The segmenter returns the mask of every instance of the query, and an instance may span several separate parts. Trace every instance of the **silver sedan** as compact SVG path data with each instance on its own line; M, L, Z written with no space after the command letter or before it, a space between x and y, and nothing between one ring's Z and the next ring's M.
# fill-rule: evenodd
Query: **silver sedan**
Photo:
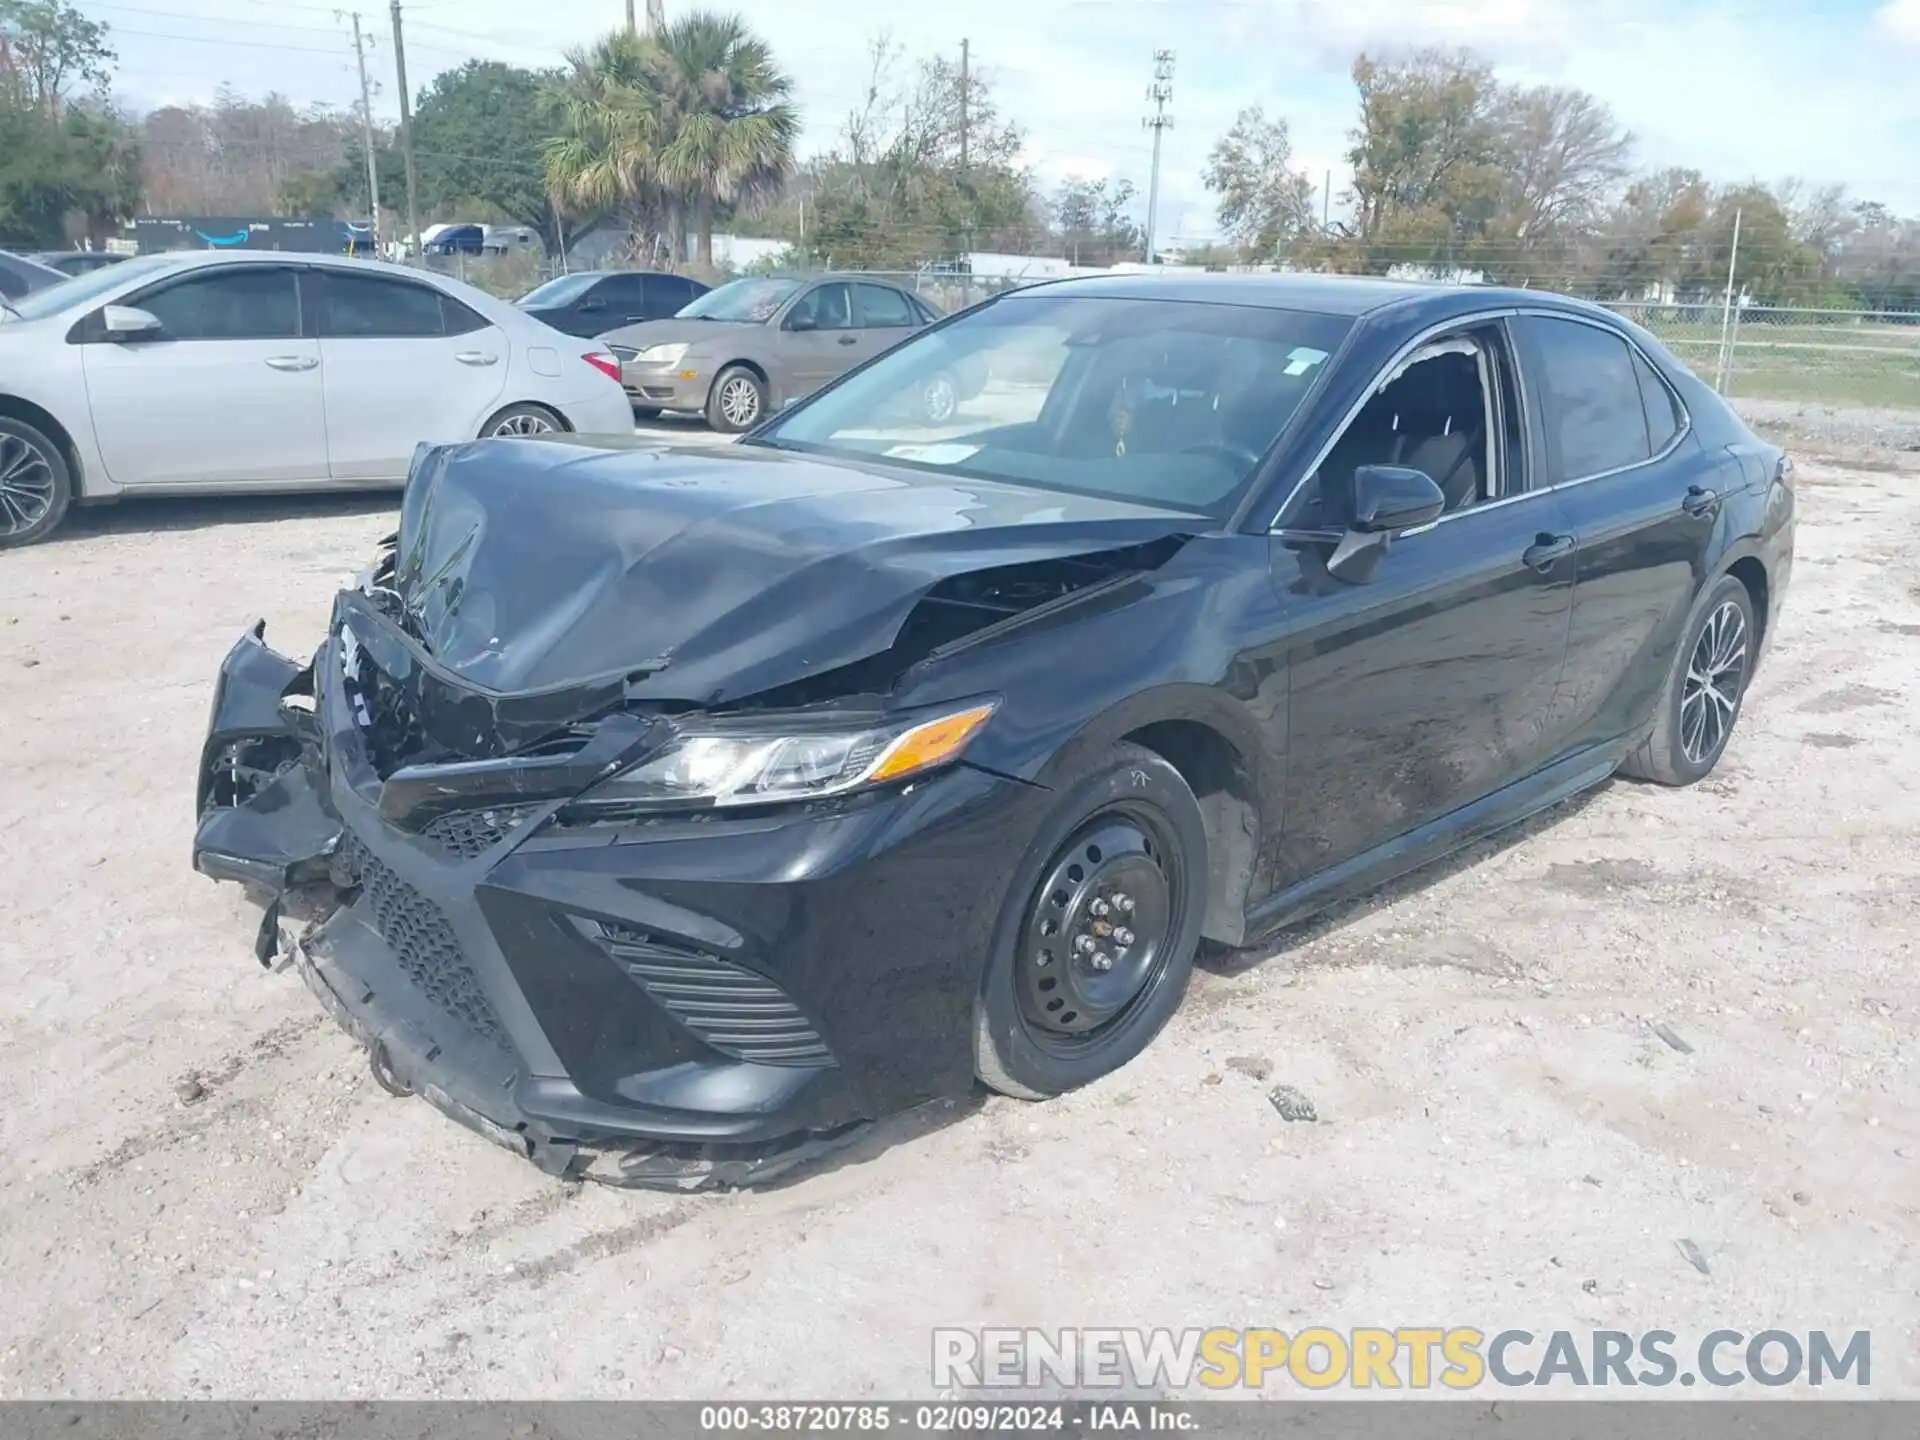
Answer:
M0 547L36 542L56 527L70 505L154 494L344 489L401 484L418 443L568 431L632 435L632 419L615 358L595 343L564 336L505 303L452 279L353 258L274 253L194 254L135 258L0 304Z

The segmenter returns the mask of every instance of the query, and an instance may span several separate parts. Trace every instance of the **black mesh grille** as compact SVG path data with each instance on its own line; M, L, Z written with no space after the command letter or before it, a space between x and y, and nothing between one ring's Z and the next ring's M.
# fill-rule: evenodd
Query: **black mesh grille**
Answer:
M401 968L418 988L454 1018L507 1053L512 1053L507 1034L464 956L451 925L439 907L378 860L348 830L335 857L345 883L361 887L379 933L395 953Z
M824 1067L836 1064L824 1041L782 989L771 979L696 948L661 940L631 926L595 922L592 929L600 944L652 998L711 1048L738 1059L772 1065Z
M538 806L524 805L452 812L435 818L422 832L425 837L440 848L462 859L470 859L486 851L517 829L537 810Z

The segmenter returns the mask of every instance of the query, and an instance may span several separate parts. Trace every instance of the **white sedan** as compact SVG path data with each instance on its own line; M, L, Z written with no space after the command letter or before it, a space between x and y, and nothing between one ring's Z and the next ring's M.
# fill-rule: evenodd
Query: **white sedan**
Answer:
M632 435L634 421L615 358L459 281L377 262L319 255L194 253L136 258L0 304L0 547L38 541L58 524L70 504L161 494L347 489L402 484L418 443L567 431Z

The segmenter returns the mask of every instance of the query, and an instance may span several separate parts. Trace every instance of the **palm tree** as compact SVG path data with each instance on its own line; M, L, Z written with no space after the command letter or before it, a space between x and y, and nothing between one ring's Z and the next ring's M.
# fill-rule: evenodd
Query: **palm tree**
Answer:
M636 218L659 208L655 175L659 136L659 113L652 75L652 53L646 41L623 31L611 34L589 49L568 52L569 70L555 96L557 132L541 146L548 186L556 211L593 215L620 208Z
M692 203L700 264L711 267L714 206L749 200L775 192L791 170L800 117L788 99L793 82L776 67L769 47L751 33L739 17L702 11L691 13L646 38L658 126L654 173L662 188Z

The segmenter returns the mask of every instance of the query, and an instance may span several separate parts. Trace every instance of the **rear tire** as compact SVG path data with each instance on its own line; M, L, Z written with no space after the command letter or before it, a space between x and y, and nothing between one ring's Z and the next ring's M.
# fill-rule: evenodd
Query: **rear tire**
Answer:
M1738 720L1755 656L1756 627L1751 599L1743 583L1731 575L1721 577L1694 607L1663 688L1653 725L1642 743L1619 765L1621 775L1671 787L1689 786L1710 774L1723 754Z
M713 382L706 408L707 421L713 430L726 434L739 434L751 429L764 419L768 411L768 394L766 385L759 376L745 366L733 365L722 370Z
M1042 1099L1085 1085L1127 1064L1146 1048L1182 1001L1197 948L1208 873L1206 835L1199 805L1179 772L1158 754L1124 742L1054 783L1060 799L1039 830L1008 891L974 1012L976 1076L991 1088L1017 1098Z
M565 433L568 427L558 414L544 406L531 403L521 403L506 407L491 417L481 429L481 438L511 438L553 433Z
M38 428L10 416L0 415L0 549L30 545L43 539L60 524L72 500L72 475L63 448Z

